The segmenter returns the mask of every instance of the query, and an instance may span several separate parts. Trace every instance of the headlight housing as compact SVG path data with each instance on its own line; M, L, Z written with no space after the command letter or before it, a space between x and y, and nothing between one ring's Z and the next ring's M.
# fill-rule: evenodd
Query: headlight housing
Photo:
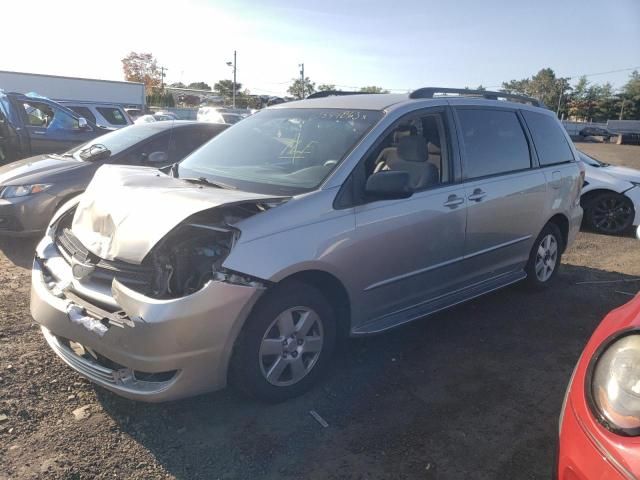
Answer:
M0 198L11 198L22 197L30 195L41 192L46 190L52 186L51 184L31 184L27 185L18 185L16 186L12 185L4 187L0 193Z
M591 407L597 417L607 428L616 433L627 436L640 436L640 330L632 330L617 336L613 341L608 342L600 354L595 356L590 367L590 375L587 384L587 395L590 401Z

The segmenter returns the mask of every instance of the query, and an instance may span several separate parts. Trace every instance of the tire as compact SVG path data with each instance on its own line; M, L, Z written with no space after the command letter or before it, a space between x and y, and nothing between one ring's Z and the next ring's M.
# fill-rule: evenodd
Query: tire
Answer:
M584 215L587 226L596 232L609 235L619 235L624 233L630 229L635 216L635 212L633 204L630 199L623 195L613 192L602 193L589 200L584 207Z
M254 308L247 320L234 349L230 369L230 383L247 395L266 402L277 403L300 395L307 391L318 381L329 365L336 343L337 322L334 310L319 290L304 283L289 281L274 287ZM308 328L306 335L302 331Z
M553 284L560 266L562 253L564 249L564 243L562 235L557 225L553 223L547 223L536 239L532 247L529 258L525 268L527 276L526 280L527 286L533 289L543 289L548 287Z

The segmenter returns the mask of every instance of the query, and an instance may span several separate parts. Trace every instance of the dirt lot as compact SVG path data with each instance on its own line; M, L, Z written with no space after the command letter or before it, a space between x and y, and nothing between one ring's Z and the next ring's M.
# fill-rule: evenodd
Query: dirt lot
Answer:
M94 387L64 365L48 348L29 315L29 265L33 242L1 242L0 262L0 413L8 417L0 423L0 479L60 478L207 479L305 478L322 479L444 478L505 479L549 478L557 430L557 419L566 384L583 345L604 314L624 302L640 288L640 241L634 238L606 237L584 232L563 259L564 266L555 290L533 294L515 286L381 336L349 341L324 383L303 397L277 406L249 402L230 390L175 403L152 405L130 402ZM640 147L581 144L582 149L608 162L640 167ZM324 429L308 414L313 408L330 424ZM86 418L76 419L72 411L85 406ZM579 284L586 281L612 281L608 283Z

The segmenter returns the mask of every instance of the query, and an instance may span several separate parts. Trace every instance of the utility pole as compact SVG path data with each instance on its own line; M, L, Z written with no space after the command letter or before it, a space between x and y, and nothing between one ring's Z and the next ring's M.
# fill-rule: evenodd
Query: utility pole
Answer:
M167 68L163 66L160 67L161 73L161 89L164 90L164 86L165 70L168 70L168 68Z
M625 98L622 98L620 114L619 116L619 120L623 120L624 106L625 102Z
M301 76L301 91L302 93L301 98L304 99L305 97L305 84L304 67L304 63L299 64L299 66L301 68L300 72Z
M237 56L236 55L236 51L234 50L233 58L233 62L226 62L228 66L231 66L233 71L233 76L232 97L232 104L234 109L235 109L236 103L236 60Z

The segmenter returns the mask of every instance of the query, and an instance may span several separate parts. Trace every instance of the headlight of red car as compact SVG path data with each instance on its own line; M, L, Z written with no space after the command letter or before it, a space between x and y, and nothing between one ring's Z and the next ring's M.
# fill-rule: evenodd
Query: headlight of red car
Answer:
M595 357L591 367L591 390L588 394L592 409L601 422L609 429L622 435L633 436L640 436L640 331L634 330L623 334L608 344L601 353Z

